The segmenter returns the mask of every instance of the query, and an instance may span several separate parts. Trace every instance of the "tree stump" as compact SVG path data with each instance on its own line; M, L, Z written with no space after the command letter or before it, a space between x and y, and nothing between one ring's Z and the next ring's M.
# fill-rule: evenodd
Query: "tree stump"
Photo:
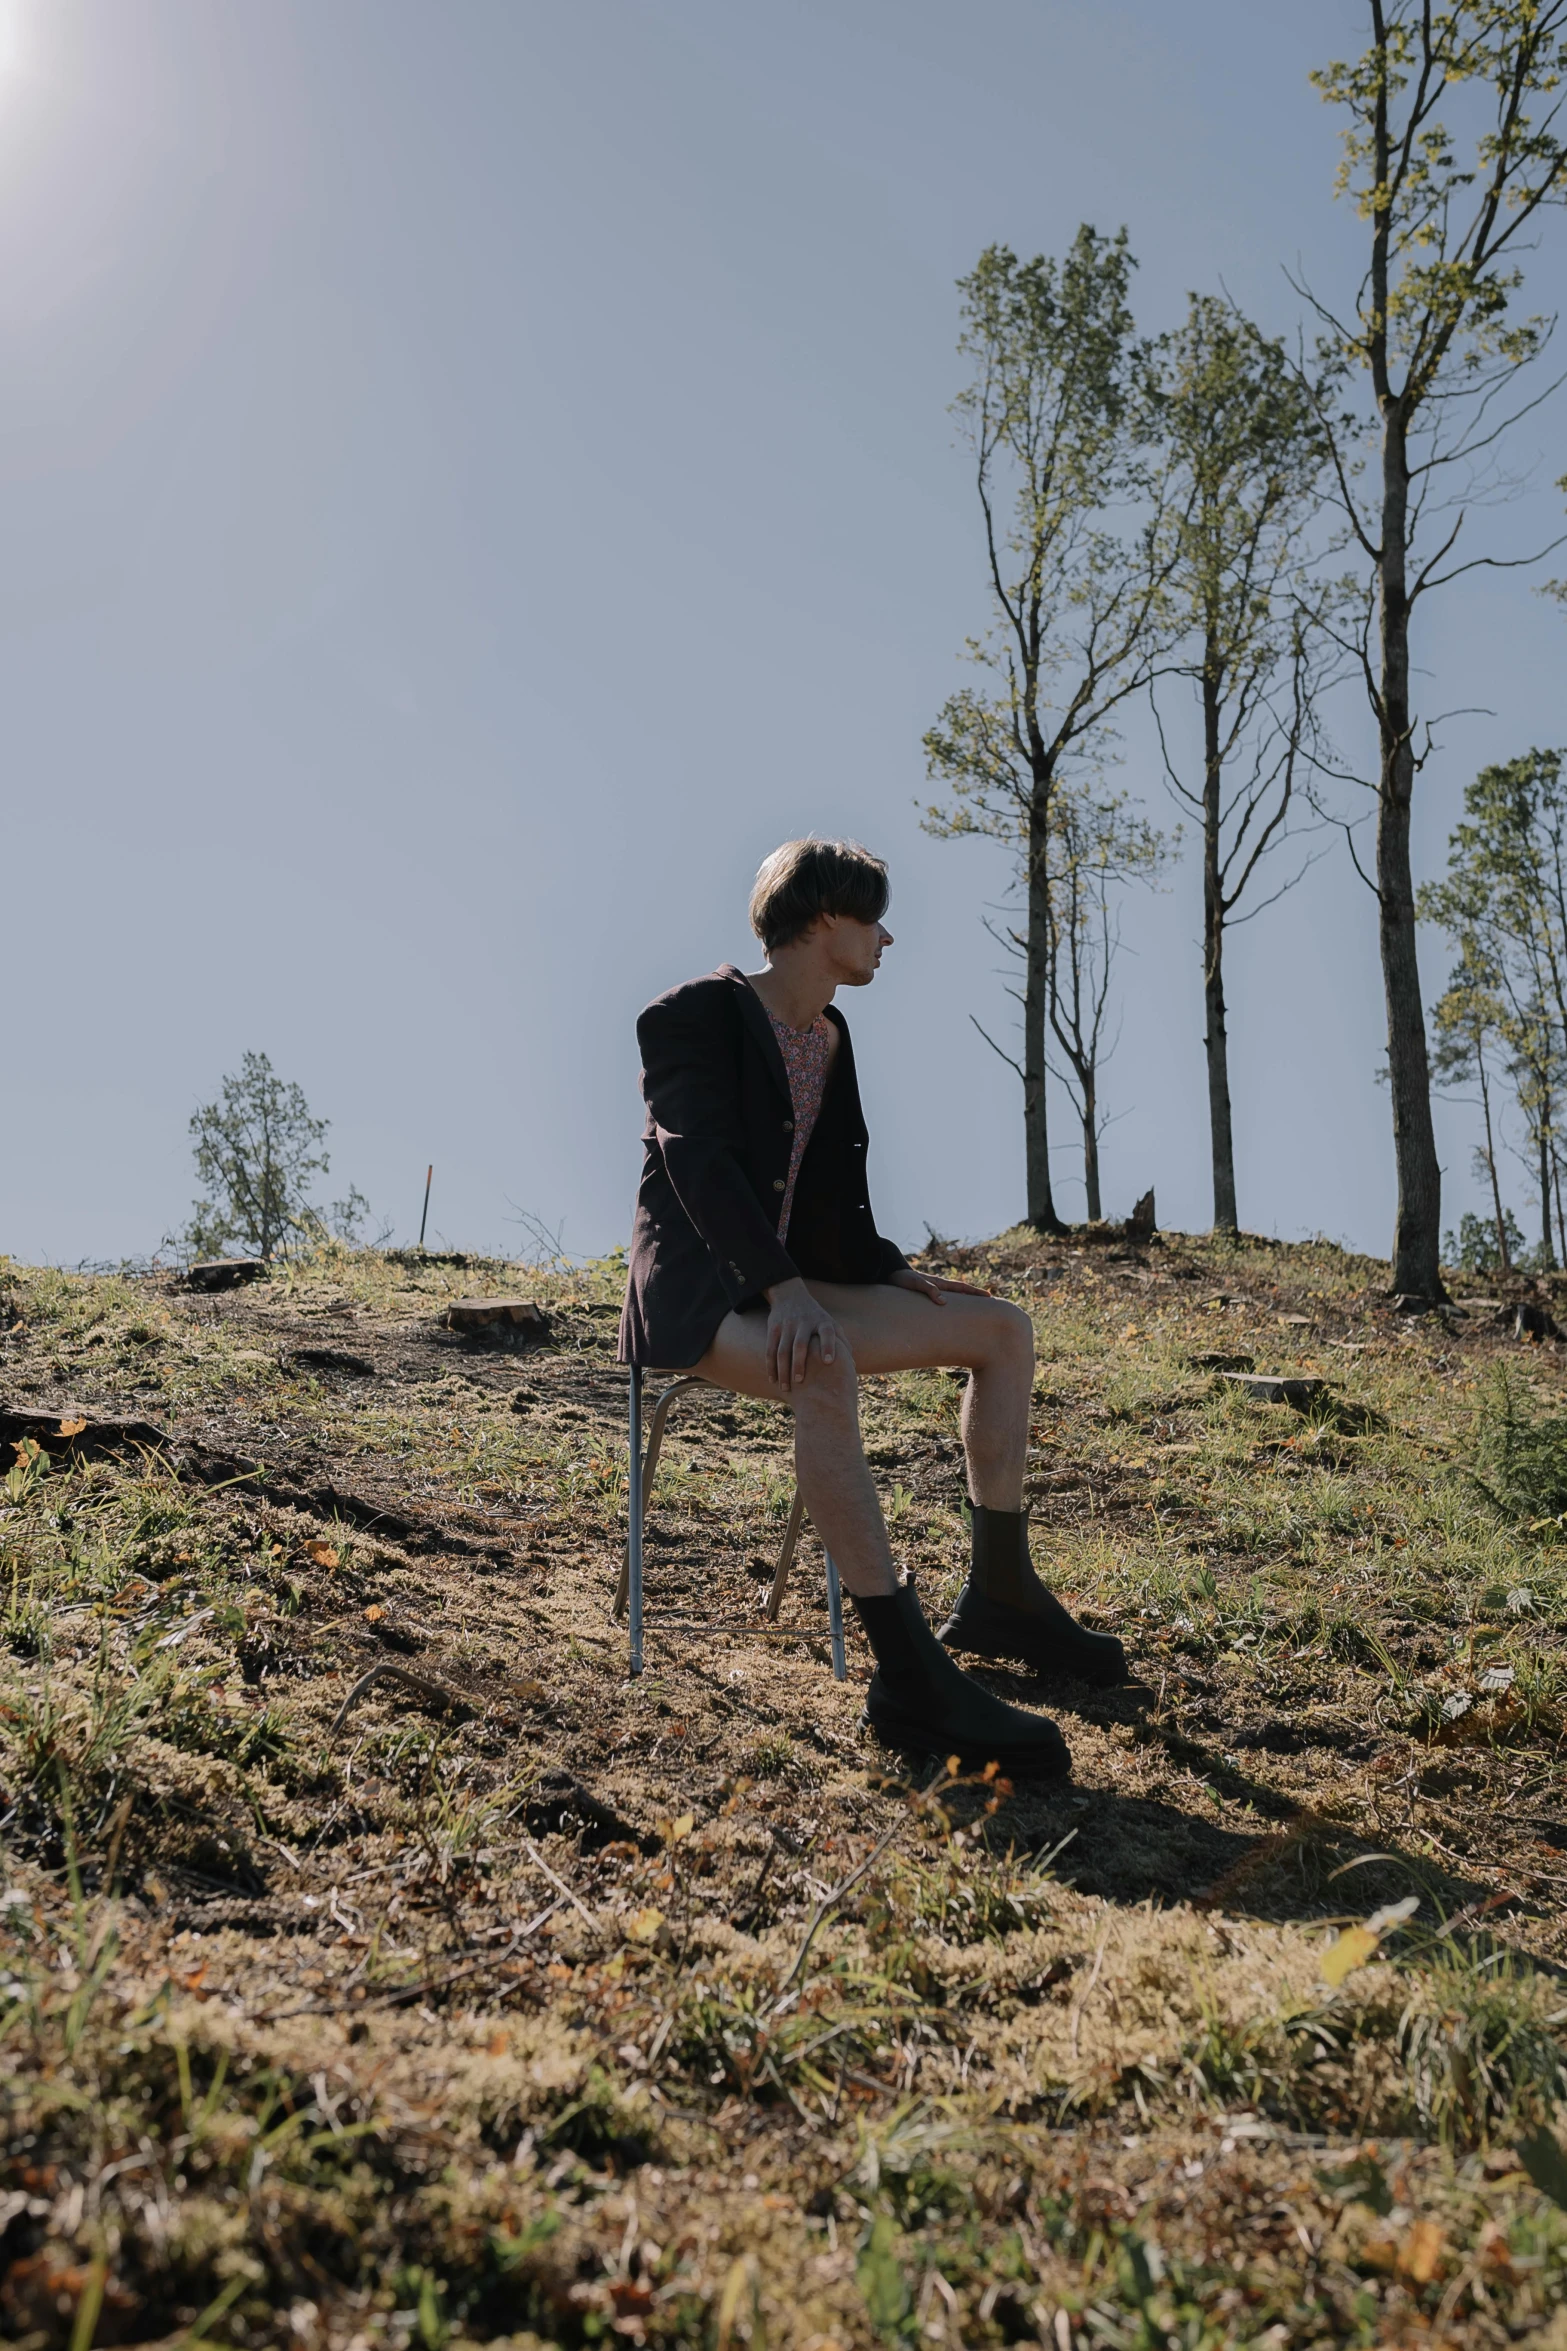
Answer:
M268 1263L262 1258L228 1258L195 1262L187 1270L184 1278L187 1286L198 1291L222 1291L267 1277Z
M1253 1401L1261 1403L1281 1403L1301 1410L1326 1398L1329 1392L1326 1382L1320 1378L1231 1372L1219 1374L1225 1384L1233 1387Z
M1155 1190L1151 1188L1138 1199L1126 1223L1125 1232L1126 1239L1149 1241L1156 1232Z

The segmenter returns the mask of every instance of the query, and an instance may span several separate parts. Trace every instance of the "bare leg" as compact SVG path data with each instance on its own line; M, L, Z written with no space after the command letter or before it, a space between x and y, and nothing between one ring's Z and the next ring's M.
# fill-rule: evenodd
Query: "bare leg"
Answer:
M837 1564L844 1586L854 1596L894 1593L898 1580L878 1499L864 1456L859 1430L857 1369L846 1344L840 1344L835 1362L828 1366L813 1354L804 1381L786 1393L769 1378L765 1358L766 1321L764 1316L730 1314L696 1371L700 1377L731 1391L767 1398L789 1406L794 1412L796 1475L810 1519Z
M949 1293L941 1303L888 1285L867 1288L811 1283L811 1290L831 1311L848 1340L861 1374L938 1366L969 1369L961 1419L970 1500L989 1508L1017 1512L1022 1506L1034 1364L1034 1333L1027 1314L999 1299Z
M970 1368L962 1423L971 1498L991 1508L1017 1510L1021 1505L1033 1364L1033 1329L1021 1310L988 1298L951 1295L941 1304L901 1289L811 1283L812 1292L831 1310L843 1340L833 1366L813 1354L803 1383L786 1392L772 1381L765 1362L766 1316L729 1314L696 1373L719 1387L788 1404L796 1415L796 1471L807 1508L851 1595L870 1596L895 1591L897 1579L880 1506L860 1442L857 1374L943 1366Z
M899 1586L881 1513L860 1442L857 1402L858 1374L962 1364L972 1371L962 1422L974 1494L1020 1499L1032 1364L1032 1331L1025 1316L998 1301L947 1293L942 1304L894 1286L862 1287L809 1284L837 1326L835 1361L825 1363L815 1339L803 1373L788 1390L777 1385L767 1362L767 1316L729 1313L695 1373L721 1387L787 1404L795 1412L799 1485L814 1524L837 1563L877 1663L866 1694L866 1719L885 1743L1054 1779L1070 1771L1069 1751L1054 1724L994 1696L963 1673L926 1621L913 1584Z

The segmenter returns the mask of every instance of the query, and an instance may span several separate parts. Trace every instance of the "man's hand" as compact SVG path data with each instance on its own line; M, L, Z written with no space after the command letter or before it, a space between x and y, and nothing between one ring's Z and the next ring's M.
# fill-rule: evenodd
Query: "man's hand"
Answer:
M769 1303L767 1362L769 1377L785 1392L805 1379L813 1340L824 1364L835 1361L839 1331L830 1313L814 1297L803 1280L798 1277L777 1285L765 1293Z
M939 1305L944 1304L945 1294L988 1296L989 1292L975 1285L951 1278L922 1273L911 1267L902 1267L888 1277L889 1286L897 1286L927 1297Z

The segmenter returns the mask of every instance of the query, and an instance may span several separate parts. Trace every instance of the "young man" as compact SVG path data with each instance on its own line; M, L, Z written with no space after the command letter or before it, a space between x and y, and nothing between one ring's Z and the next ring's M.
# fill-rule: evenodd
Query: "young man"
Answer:
M888 1745L997 1762L1010 1773L1060 1777L1071 1766L1055 1724L995 1697L957 1668L949 1647L1107 1685L1127 1678L1121 1643L1078 1626L1031 1567L1023 1489L1034 1360L1032 1324L1022 1311L963 1283L917 1272L874 1225L866 1178L867 1141L847 1025L831 1002L838 987L869 985L892 938L882 921L889 897L885 865L854 844L813 838L785 843L762 864L749 905L766 966L749 976L730 965L658 997L637 1022L648 1116L620 1342L622 1361L691 1372L723 1389L782 1402L794 1411L797 1476L808 1514L835 1562L877 1660L867 1699L868 1720ZM910 1584L900 1584L858 1431L857 1376L923 1367L967 1368L962 1424L974 1542L970 1577L938 1641Z

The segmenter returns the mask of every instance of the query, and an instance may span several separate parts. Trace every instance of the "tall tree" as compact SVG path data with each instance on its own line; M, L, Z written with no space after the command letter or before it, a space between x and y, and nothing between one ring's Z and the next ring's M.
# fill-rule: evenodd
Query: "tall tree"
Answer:
M1081 1131L1087 1218L1097 1222L1103 1215L1099 1149L1105 1122L1099 1075L1115 1044L1107 1029L1112 971L1120 946L1120 897L1126 883L1152 880L1164 861L1168 843L1122 794L1068 788L1057 792L1052 813L1053 840L1049 898L1049 1021L1062 1065L1054 1070L1077 1114Z
M1065 257L1020 261L1006 246L992 246L961 285L963 327L960 344L974 375L954 406L975 467L992 609L990 630L967 648L985 683L953 695L924 739L929 776L949 797L925 811L924 827L939 837L981 832L1005 839L1015 852L1025 903L1022 1063L1028 1221L1041 1230L1061 1230L1051 1182L1046 1085L1050 995L1050 864L1053 802L1061 782L1092 762L1113 711L1147 685L1161 652L1163 569L1154 469L1149 461L1146 353L1137 342L1128 297L1132 261L1124 232L1108 238L1084 224ZM1116 508L1128 510L1123 531L1107 527Z
M1366 266L1350 320L1317 306L1341 362L1361 372L1375 408L1373 494L1362 499L1346 449L1337 448L1338 489L1370 571L1370 604L1358 648L1379 738L1375 875L1386 1008L1398 1195L1393 1250L1393 1287L1415 1295L1440 1295L1440 1190L1417 952L1410 841L1415 781L1425 754L1411 692L1410 618L1424 594L1489 556L1444 569L1462 527L1465 474L1483 463L1505 426L1494 407L1508 380L1539 353L1549 328L1511 311L1523 278L1519 259L1545 208L1567 195L1567 152L1559 124L1567 86L1567 0L1368 0L1372 39L1357 61L1332 63L1313 77L1324 97L1349 115L1338 187L1353 196L1366 227ZM1456 494L1460 512L1429 555L1419 558L1422 526L1434 512L1450 512ZM1449 129L1443 109L1458 105L1462 130Z
M1457 955L1446 988L1433 1009L1432 1069L1439 1084L1478 1083L1485 1142L1476 1151L1476 1170L1487 1180L1493 1204L1497 1264L1503 1273L1511 1272L1511 1221L1502 1202L1492 1090L1492 1070L1504 1051L1506 1012L1499 991L1500 976L1473 929L1457 934Z
M1501 1040L1517 1106L1524 1122L1541 1214L1540 1263L1555 1265L1551 1214L1559 1191L1560 1113L1567 1084L1567 797L1559 751L1536 749L1512 761L1487 767L1465 788L1463 817L1450 837L1446 875L1420 892L1419 912L1445 930L1459 948L1458 967L1437 1012L1438 1037L1447 1036L1449 1058L1464 1026L1476 1040L1481 1023Z
M1224 970L1226 936L1263 860L1285 837L1296 805L1302 758L1308 756L1326 644L1318 623L1334 592L1311 580L1306 566L1329 453L1318 415L1322 396L1301 380L1283 344L1268 338L1224 299L1193 293L1184 326L1161 342L1160 408L1173 474L1166 517L1173 601L1191 633L1191 651L1183 666L1195 683L1201 726L1201 752L1190 768L1174 758L1158 711L1168 781L1201 822L1203 907L1202 952L1214 1227L1223 1232L1238 1229Z

